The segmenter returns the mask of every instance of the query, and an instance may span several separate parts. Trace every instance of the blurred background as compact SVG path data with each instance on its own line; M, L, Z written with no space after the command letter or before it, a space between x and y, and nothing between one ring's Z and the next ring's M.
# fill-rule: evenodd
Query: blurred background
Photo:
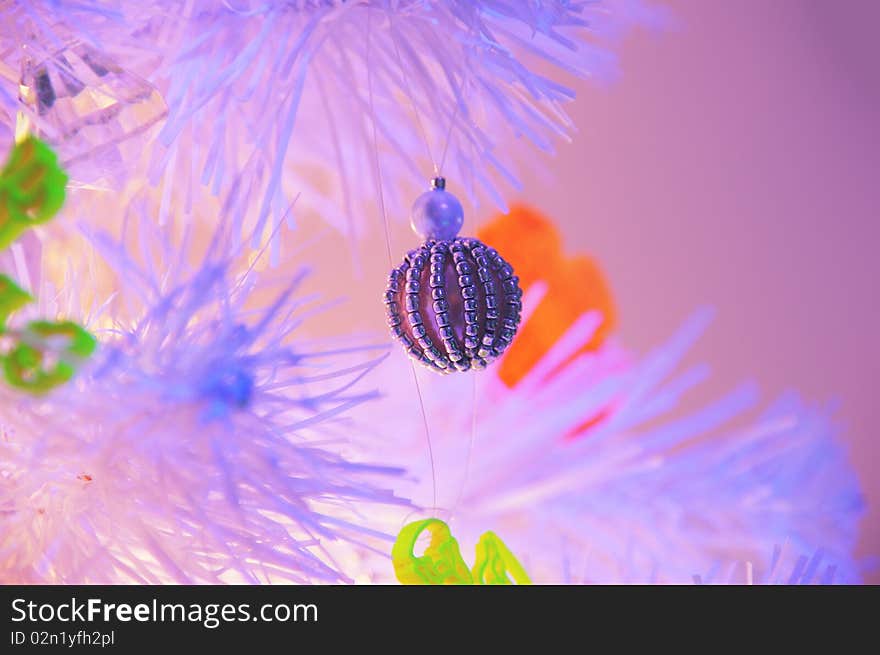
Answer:
M880 7L876 0L737 0L664 0L673 22L662 32L643 30L626 35L619 48L619 76L601 87L581 81L572 115L581 132L573 144L561 146L549 175L531 173L521 197L556 219L571 251L590 252L604 267L617 298L623 341L642 352L667 336L699 305L716 307L716 320L690 359L712 363L714 377L703 390L704 398L715 397L745 378L757 381L767 399L793 387L814 402L839 400L839 420L869 502L859 549L862 556L880 553L880 472L876 470L880 448L875 429L880 417L876 378L880 373L880 257L880 40L876 36ZM880 583L876 570L867 580Z
M875 288L880 268L874 248L880 239L880 38L880 0L643 0L667 9L663 29L645 27L619 35L617 75L603 80L565 80L579 95L568 109L580 132L551 159L530 154L525 167L509 162L523 176L523 189L507 194L507 201L530 204L557 223L568 253L592 255L605 272L617 304L617 331L625 346L641 354L665 342L698 307L715 307L714 322L686 363L710 363L713 377L692 394L682 413L718 398L747 379L759 384L765 405L787 390L797 390L811 403L836 403L838 420L868 501L857 555L880 555L880 475L874 470L880 450L873 429L880 416L873 376L880 373L880 296ZM355 243L328 227L314 206L298 215L297 251L309 249L315 273L305 285L321 296L348 300L309 320L307 334L351 337L353 331L386 346L389 340L379 300L388 272L388 249L396 260L417 243L401 210L392 212L387 245L378 199L368 198L358 210L368 227L366 236ZM494 210L465 202L465 234L476 234L478 226L491 218ZM421 189L396 188L400 197L414 197ZM880 568L866 575L869 582L880 583ZM297 252L284 252L285 259L299 266ZM284 267L273 274L288 276L293 271ZM397 182L388 174L384 189Z

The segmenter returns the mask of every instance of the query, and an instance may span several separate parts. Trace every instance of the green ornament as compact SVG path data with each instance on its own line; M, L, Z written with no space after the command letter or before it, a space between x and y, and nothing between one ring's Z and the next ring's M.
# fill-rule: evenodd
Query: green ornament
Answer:
M500 538L494 532L488 531L481 536L476 548L476 558L472 573L475 584L490 585L506 585L515 583L522 585L532 584L529 577L522 566Z
M20 334L19 342L3 357L3 368L6 379L13 386L35 393L44 393L67 381L74 375L77 365L92 354L96 347L96 339L80 326L72 322L58 322L36 321L28 324Z
M33 300L30 295L15 284L11 279L4 275L0 275L0 332L9 316L16 311Z
M453 537L448 526L438 519L427 519L406 525L400 532L392 550L392 560L396 575L403 584L418 585L472 584L472 577L460 553L457 541ZM430 543L422 556L414 556L414 550L418 537L425 531L429 531L431 539Z
M531 584L530 580L522 566L498 536L490 531L483 534L476 547L476 559L472 572L468 568L460 553L459 547L447 524L440 520L432 518L410 523L401 530L392 549L392 562L397 579L404 585L423 585L472 584L483 585L506 584ZM422 556L415 556L414 551L418 539L425 530L430 534L430 542Z
M46 144L35 137L29 137L14 146L6 163L0 174L0 249L7 247L27 229L50 220L61 207L65 198L66 173L58 166L56 153Z
M0 355L0 364L7 382L13 386L37 394L44 393L65 382L73 376L79 363L92 354L96 346L94 337L77 324L70 322L33 321L22 330L9 330L5 324L10 315L32 301L32 297L5 275L0 275L0 335L16 340L11 349ZM65 199L66 174L58 165L56 156L50 147L37 138L29 136L13 148L6 163L0 173L0 249L6 248L27 229L50 220L61 207Z

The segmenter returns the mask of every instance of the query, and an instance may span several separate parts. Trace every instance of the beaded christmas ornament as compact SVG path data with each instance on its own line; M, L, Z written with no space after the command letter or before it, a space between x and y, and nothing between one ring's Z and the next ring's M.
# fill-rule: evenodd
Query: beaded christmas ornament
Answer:
M391 271L384 299L387 308L388 322L393 335L413 358L432 370L443 373L481 369L502 354L512 341L521 319L522 291L512 268L497 251L474 238L457 237L464 220L462 206L455 196L445 190L445 180L439 176L432 181L432 190L421 195L413 205L411 225L425 241L420 247L409 252L400 266Z

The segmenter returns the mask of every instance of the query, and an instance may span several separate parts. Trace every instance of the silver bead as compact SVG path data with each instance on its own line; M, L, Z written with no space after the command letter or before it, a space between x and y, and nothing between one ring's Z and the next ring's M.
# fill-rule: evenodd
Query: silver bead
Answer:
M445 181L441 182L443 178L437 178L434 182L434 188L430 191L424 193L417 198L412 208L411 215L411 225L414 231L424 239L450 240L457 236L463 224L464 218L462 205L454 195L445 190Z

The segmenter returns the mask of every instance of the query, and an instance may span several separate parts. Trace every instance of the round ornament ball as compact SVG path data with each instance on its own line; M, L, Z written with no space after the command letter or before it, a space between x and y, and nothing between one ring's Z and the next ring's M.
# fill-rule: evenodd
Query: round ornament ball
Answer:
M512 341L521 321L522 291L512 268L495 249L474 238L455 236L463 223L463 212L457 199L446 190L441 178L434 181L434 188L419 198L413 208L412 226L426 239L421 246L409 252L400 266L391 271L384 299L391 332L412 357L430 369L442 373L484 368L503 353Z

